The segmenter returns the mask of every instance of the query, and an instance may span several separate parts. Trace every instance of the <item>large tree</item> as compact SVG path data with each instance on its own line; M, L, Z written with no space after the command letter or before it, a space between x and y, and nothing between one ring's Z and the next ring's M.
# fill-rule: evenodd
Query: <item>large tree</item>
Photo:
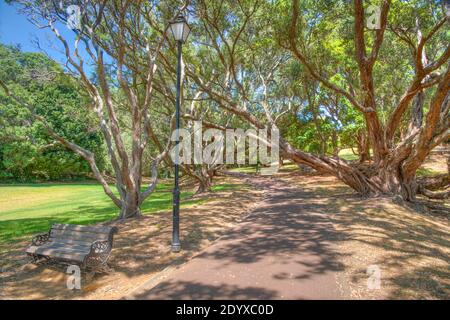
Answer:
M277 126L285 113L298 117L298 107L307 104L305 96L298 96L298 92L277 92L293 59L303 67L299 74L306 74L320 85L319 92L333 99L338 110L348 106L361 115L365 125L361 133L363 141L367 134L373 153L374 161L369 165L356 166L336 156L317 155L297 149L283 137L279 143L284 156L296 162L335 175L362 195L399 194L409 201L414 198L416 191L416 172L433 148L449 138L449 63L450 52L448 37L444 27L449 24L445 6L423 1L414 1L410 3L383 1L379 3L379 25L375 31L367 28L363 1L355 0L353 4L347 2L307 1L292 0L271 4L261 1L225 1L218 3L207 1L195 1L196 27L200 29L198 42L206 46L194 52L202 67L188 65L186 72L191 81L222 109L238 116L257 128ZM368 144L361 140L362 148L368 151ZM325 104L314 106L323 109ZM421 111L408 112L412 108ZM299 81L298 86L307 86Z
M62 50L66 59L65 68L83 87L90 100L89 105L96 116L98 125L103 135L116 184L117 192L113 192L105 177L99 169L95 153L57 133L48 121L37 113L34 106L14 95L3 82L0 82L7 93L20 104L27 107L32 113L34 120L42 122L50 136L69 149L78 154L88 162L95 177L102 185L105 192L119 209L121 218L133 217L140 214L140 205L154 191L157 180L157 165L166 156L170 143L164 143L163 149L152 155L151 182L141 191L143 172L143 156L158 123L171 124L170 117L159 116L154 110L156 106L152 100L154 96L154 83L157 76L157 62L158 54L166 44L165 36L153 31L154 26L166 25L174 13L160 8L158 1L101 1L97 2L83 1L15 1L19 5L20 9L37 27L49 29ZM74 24L75 39L72 44L60 31L73 17L67 12L67 8L74 3L80 7L81 19L78 24ZM94 72L94 77L90 76L89 71Z
M342 86L332 82L327 75L315 66L299 43L303 40L299 33L305 28L305 24L300 23L301 12L299 0L292 0L292 15L288 38L288 47L295 57L307 68L310 75L319 81L327 88L336 94L344 96L364 117L365 122L374 156L374 161L370 172L363 173L360 169L350 169L337 163L332 171L349 183L356 190L364 194L375 194L379 193L400 194L406 199L412 199L416 192L415 178L416 172L434 147L449 138L450 78L450 71L448 63L450 56L450 47L445 39L433 44L433 40L439 36L439 32L449 23L445 6L431 6L427 2L417 1L412 8L399 2L386 0L380 3L379 27L373 31L367 29L363 0L355 0L353 6L354 27L353 32L355 48L353 54L359 76L353 85ZM413 69L412 76L406 76L408 83L401 97L392 103L387 112L387 120L383 123L379 114L382 101L379 95L382 82L375 78L377 64L388 63L389 59L382 55L382 50L389 52L389 48L383 48L388 27L398 38L391 34L388 45L394 45L396 50L401 50L395 43L404 40L409 45ZM410 129L400 137L402 119L415 98L423 105L415 108L423 112L424 90L431 91L427 107L428 111L423 121L416 116L411 117ZM399 21L403 9L411 14L408 22L406 15L402 15ZM432 57L426 53L428 46L432 52ZM320 160L313 164L321 165ZM395 82L387 85L395 86Z

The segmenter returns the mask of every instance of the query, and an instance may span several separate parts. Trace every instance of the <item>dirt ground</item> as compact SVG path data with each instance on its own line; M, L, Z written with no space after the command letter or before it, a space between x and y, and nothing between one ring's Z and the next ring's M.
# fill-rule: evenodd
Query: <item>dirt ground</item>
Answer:
M361 198L334 177L311 174L307 175L291 170L282 171L277 177L308 192L310 196L304 207L312 211L325 210L339 235L334 246L341 266L340 279L349 287L352 299L450 299L450 209L444 207L438 214L421 205L407 204L391 198ZM35 266L27 263L27 259L22 250L28 244L19 242L7 254L0 257L14 261L15 265L20 267L2 272L0 278L0 299L120 299L138 289L140 285L153 279L155 283L172 269L185 262L206 247L258 205L259 200L263 199L264 193L251 187L251 178L249 178L250 187L245 190L236 190L211 194L208 202L183 209L182 228L183 250L181 254L170 253L171 212L164 212L117 224L120 230L116 239L110 263L115 271L108 275L96 275L93 279L83 278L81 291L71 291L66 288L64 269L52 266ZM226 178L230 183L242 183L244 179ZM377 275L380 280L377 288Z
M422 168L430 170L437 173L446 173L447 171L447 156L441 154L433 153L428 157L426 162L422 165Z
M350 287L352 299L450 299L450 228L449 224L450 210L443 209L438 215L423 207L402 203L397 203L390 198L363 199L334 177L326 176L315 176L308 179L299 179L292 176L288 178L305 190L310 190L312 196L308 204L312 208L325 207L339 235L339 239L336 244L336 249L339 253L342 266L342 276ZM380 274L379 290L373 281L370 290L367 282L374 271ZM310 179L314 179L315 183L310 183Z
M119 231L114 240L114 247L108 264L115 270L108 275L97 274L93 277L89 274L83 274L81 285L81 290L68 290L66 283L68 275L64 266L44 265L37 266L31 263L29 258L22 251L30 244L26 242L15 243L7 252L0 255L0 259L8 260L8 268L0 273L0 299L119 299L128 294L145 281L164 270L185 262L220 236L222 232L233 225L258 203L258 199L262 198L262 192L248 187L234 189L203 195L205 202L182 209L181 224L182 252L178 254L171 253L170 249L171 231L171 212L161 212L125 222L109 223L118 227ZM225 178L221 177L219 182L240 185L244 182L240 179L229 177Z

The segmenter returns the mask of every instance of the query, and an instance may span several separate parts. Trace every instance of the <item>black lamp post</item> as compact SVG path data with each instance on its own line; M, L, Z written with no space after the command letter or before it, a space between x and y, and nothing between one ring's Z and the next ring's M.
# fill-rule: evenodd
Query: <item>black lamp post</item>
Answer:
M179 135L178 130L180 127L180 101L181 79L181 66L182 44L186 42L190 29L185 18L182 14L179 14L176 19L170 22L170 28L173 36L177 44L177 65L176 110L176 128L177 132L175 141L176 145L175 154L176 156L174 168L175 172L175 177L173 193L173 223L172 244L171 246L172 252L179 252L181 248L179 230L179 212L180 200L179 177Z

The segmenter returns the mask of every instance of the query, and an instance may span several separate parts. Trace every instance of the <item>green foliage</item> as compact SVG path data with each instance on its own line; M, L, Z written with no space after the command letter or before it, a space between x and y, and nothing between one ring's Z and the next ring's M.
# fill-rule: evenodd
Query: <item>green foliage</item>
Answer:
M75 81L63 73L61 67L40 53L25 53L16 47L0 45L0 77L8 86L14 94L33 106L38 114L45 117L57 133L91 151L96 154L100 169L105 167L102 137L93 123L87 107L88 101ZM42 123L33 121L28 109L17 105L0 91L0 180L49 180L70 179L84 176L90 172L89 166L82 158L50 139Z

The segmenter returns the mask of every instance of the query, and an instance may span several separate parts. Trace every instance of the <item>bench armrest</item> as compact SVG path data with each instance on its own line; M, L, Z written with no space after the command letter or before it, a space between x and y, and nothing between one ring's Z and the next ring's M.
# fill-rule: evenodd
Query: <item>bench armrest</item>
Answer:
M89 254L85 257L84 266L95 269L100 267L105 266L111 252L112 247L110 240L97 240L92 243Z
M91 246L90 255L98 255L108 253L112 250L111 249L110 241L106 240L96 240L98 241L94 241Z
M46 233L39 234L33 237L32 241L32 245L37 246L41 246L48 242L49 242L50 238L50 232Z

